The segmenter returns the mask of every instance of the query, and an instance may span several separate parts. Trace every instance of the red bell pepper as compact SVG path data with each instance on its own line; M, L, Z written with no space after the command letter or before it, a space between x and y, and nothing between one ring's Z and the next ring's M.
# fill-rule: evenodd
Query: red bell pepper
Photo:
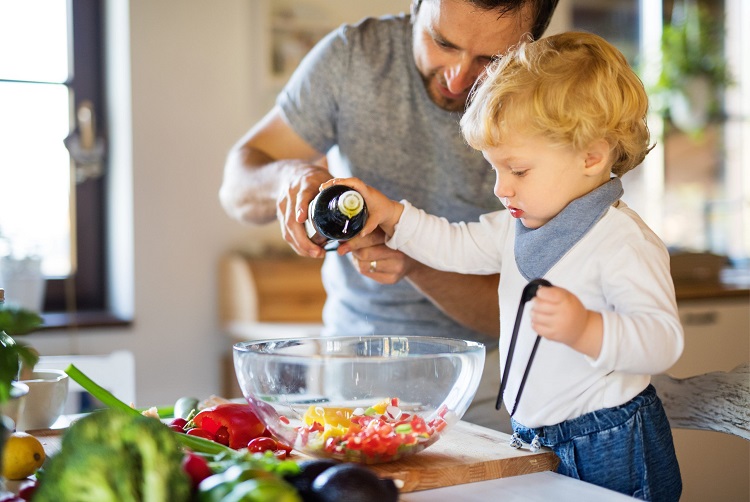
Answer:
M245 448L250 440L263 435L265 431L265 427L247 404L227 403L217 405L200 411L193 419L195 426L206 431L215 437L228 437L228 446L233 449Z

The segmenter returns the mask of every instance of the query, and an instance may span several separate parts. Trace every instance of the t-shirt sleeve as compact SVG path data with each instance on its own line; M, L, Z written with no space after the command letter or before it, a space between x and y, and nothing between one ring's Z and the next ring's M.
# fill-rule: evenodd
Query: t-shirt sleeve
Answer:
M289 81L277 98L276 103L282 112L288 124L294 129L296 133L321 153L325 153L337 143L337 113L342 84L347 73L349 57L346 38L348 27L343 25L322 39L305 57L292 75Z

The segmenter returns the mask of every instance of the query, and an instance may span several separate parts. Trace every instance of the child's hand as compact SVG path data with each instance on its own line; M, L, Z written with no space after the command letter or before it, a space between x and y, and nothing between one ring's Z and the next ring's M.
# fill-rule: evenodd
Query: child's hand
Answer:
M364 238L380 226L389 237L393 234L395 225L397 224L403 211L403 205L396 201L391 200L378 190L363 183L359 178L334 178L322 184L320 188L322 190L333 185L345 185L359 192L364 197L368 213L366 222L359 235Z
M540 335L548 339L562 343L593 358L598 357L601 347L603 332L603 326L601 314L587 310L576 296L563 288L555 287L540 287L537 291L531 310L531 326Z

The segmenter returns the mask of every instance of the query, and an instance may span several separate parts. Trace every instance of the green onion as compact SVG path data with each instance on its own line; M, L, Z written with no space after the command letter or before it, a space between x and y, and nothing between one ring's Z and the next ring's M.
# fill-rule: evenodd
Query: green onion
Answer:
M71 379L77 383L94 397L109 408L116 409L134 415L141 415L141 411L130 406L119 399L107 390L96 383L81 371L74 365L70 364L65 371ZM182 445L198 453L216 454L225 452L236 454L236 451L219 443L200 437L192 436L174 431Z
M232 456L238 452L220 443L209 440L201 437L193 436L187 434L174 431L183 446L184 446L195 452L213 455L229 452Z
M129 413L135 415L141 413L122 401L92 380L71 363L65 371L69 377L75 381L95 398L108 407Z

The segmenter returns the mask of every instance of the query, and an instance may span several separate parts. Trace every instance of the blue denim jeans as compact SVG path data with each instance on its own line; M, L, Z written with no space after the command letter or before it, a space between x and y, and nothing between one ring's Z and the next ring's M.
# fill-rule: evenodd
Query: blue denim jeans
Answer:
M620 406L592 412L556 425L531 429L511 419L513 428L523 441L530 443L536 435L542 445L551 448L560 459L558 473L611 489L639 499L657 502L679 501L682 489L682 483L673 443L671 431L665 412L653 386L649 385L644 391L630 401Z

